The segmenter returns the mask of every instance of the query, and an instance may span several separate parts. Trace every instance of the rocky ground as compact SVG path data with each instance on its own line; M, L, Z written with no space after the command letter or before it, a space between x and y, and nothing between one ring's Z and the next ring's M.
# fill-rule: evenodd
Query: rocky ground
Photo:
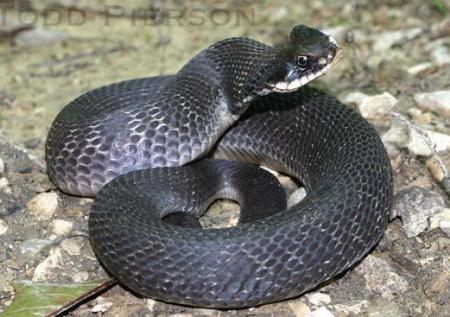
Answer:
M153 11L135 10L148 8L148 1L117 1L49 0L43 1L0 2L0 147L0 243L5 247L0 250L0 311L5 310L18 295L13 283L21 280L68 285L98 280L107 276L98 263L86 236L88 215L92 200L68 196L58 191L47 179L43 157L46 134L55 115L69 101L83 92L98 86L119 80L174 72L200 49L222 38L232 36L249 36L267 43L280 44L293 25L300 23L321 27L335 35L346 51L344 59L325 77L314 84L338 97L359 112L377 128L387 148L395 174L396 200L391 221L384 237L377 247L352 270L321 287L296 299L249 309L228 311L188 308L136 297L119 286L115 286L72 310L69 316L399 316L450 316L450 188L448 170L450 159L450 1L297 1L252 1L216 2L152 1ZM214 204L209 223L229 221L228 214L236 214L237 206L229 201ZM280 175L283 183L293 192L292 182ZM10 316L29 316L27 311ZM205 18L192 17L194 10ZM174 14L171 18L157 12ZM173 18L185 11L183 18ZM122 7L110 7L120 3Z

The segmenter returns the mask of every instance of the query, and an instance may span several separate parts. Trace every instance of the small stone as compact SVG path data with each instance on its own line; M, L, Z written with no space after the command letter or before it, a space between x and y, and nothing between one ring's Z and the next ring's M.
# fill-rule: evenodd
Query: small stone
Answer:
M406 145L408 149L413 155L429 157L433 154L431 149L425 140L425 135L429 137L430 142L434 145L437 152L442 152L450 150L450 136L445 134L440 133L424 129L420 129L424 135L421 135L417 130L413 128L409 128L408 135L409 133L409 143Z
M2 159L0 157L0 174L5 172L5 165Z
M430 158L426 160L426 165L431 174L436 181L441 182L444 180L444 173L441 167L438 162L435 158Z
M416 75L432 67L433 65L433 64L429 62L424 62L426 63L421 63L408 68L407 71L410 75Z
M73 222L60 219L54 219L52 223L52 233L53 233L59 236L63 236L68 234L72 231L73 227Z
M395 272L391 265L383 259L370 255L369 255L356 267L356 271L363 275L367 288L373 293L379 295L383 298L389 300L393 299L397 295L405 292L409 286L406 280Z
M339 304L333 305L334 310L339 313L340 313L345 316L359 316L364 314L367 310L368 304L370 303L366 300L361 301L355 304L343 305L345 304Z
M45 248L51 245L51 241L43 239L30 239L25 241L21 244L20 249L21 254L26 255L31 255L31 256L35 255L39 253Z
M440 212L438 213L433 215L430 219L429 231L430 230L432 230L436 228L440 228L449 238L450 236L450 208L445 208Z
M385 133L382 136L382 140L384 144L391 144L397 146L401 148L405 147L408 144L409 140L407 132L408 130L405 124L404 124L398 120L393 119L392 122L390 129Z
M151 299L144 299L144 302L150 312L154 312L153 311L157 303L155 300Z
M68 35L65 33L57 31L41 28L36 28L34 29L27 30L18 34L14 39L14 43L18 46L39 46L50 45L68 39Z
M278 23L285 20L286 16L290 15L289 14L289 9L285 6L279 6L277 9L272 11L269 17L269 22L271 25L274 24Z
M42 193L38 195L33 198L28 202L27 206L30 210L38 219L43 221L48 220L52 218L56 211L58 206L58 195L54 192L50 192L48 193Z
M7 178L5 177L1 177L0 180L0 189L3 189L8 187L9 186L9 182Z
M104 298L102 297L98 297L96 300L97 303L96 304L93 308L92 306L91 312L96 313L103 313L113 306L113 303L108 301Z
M8 230L8 225L6 221L2 219L0 219L0 235L5 235Z
M428 218L444 209L444 199L440 195L436 193L421 187L414 186L402 190L396 195L392 212L393 216L391 219L399 216L402 220L405 233L408 238L416 237L428 227Z
M311 316L311 311L309 307L304 303L300 301L296 300L297 301L290 302L289 305L290 308L296 317L307 317Z
M442 47L438 47L431 52L431 57L433 61L435 64L440 66L445 64L449 64L450 62L450 55L449 51L446 47L440 46Z
M36 267L32 280L35 282L47 281L52 278L55 274L55 269L62 268L63 264L63 258L62 254L61 249L54 249L50 251L49 256L41 263Z
M414 99L420 108L437 113L447 118L450 118L450 90L440 90L442 91L437 91L425 93L421 93L414 95Z
M88 272L84 271L76 273L72 277L72 281L76 283L80 283L85 282L89 279L89 275Z
M287 197L291 197L289 196L293 194L292 193L298 189L299 189L299 185L290 177L285 175L279 175L277 178L279 182L285 190Z
M423 32L422 28L412 28L407 30L391 31L380 32L376 34L374 39L373 50L380 53L385 54L395 44L405 40L409 40L413 39L419 35Z
M320 308L311 312L310 317L335 317L335 315L331 313L328 309L324 307L320 307Z
M306 297L309 303L316 306L331 304L331 299L329 295L324 293L319 292L315 292L317 293L314 293L306 295Z
M305 198L307 194L305 188L301 187L293 192L290 196L287 203L287 207L289 208L298 203Z
M379 119L385 116L390 112L397 102L397 99L389 93L385 92L381 94L372 96L366 95L360 92L355 92L357 93L352 93L347 96L344 101L347 103L353 103L357 105L360 113L364 118L369 119Z
M81 250L82 246L76 241L73 239L65 239L65 240L61 242L61 247L63 251L64 251L71 256L76 256L81 254Z

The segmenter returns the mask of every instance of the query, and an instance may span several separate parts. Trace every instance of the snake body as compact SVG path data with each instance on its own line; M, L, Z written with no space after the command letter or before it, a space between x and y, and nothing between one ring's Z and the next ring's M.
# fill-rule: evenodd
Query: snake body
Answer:
M376 131L358 114L326 94L303 84L326 72L336 57L336 43L320 31L297 25L291 33L287 49L278 50L247 38L234 38L220 41L198 54L175 75L130 80L95 89L74 100L59 113L50 130L46 146L46 157L49 175L59 188L71 194L96 197L89 219L89 229L93 247L102 264L121 283L141 295L165 301L196 306L226 308L253 306L297 296L346 270L365 255L379 240L384 232L392 202L392 176L388 156ZM242 208L239 225L231 228L202 229L196 218L215 199L221 196L239 201ZM246 163L264 165L292 176L304 185L308 194L301 202L285 210L284 194L271 176ZM251 194L256 186L261 186L262 195Z

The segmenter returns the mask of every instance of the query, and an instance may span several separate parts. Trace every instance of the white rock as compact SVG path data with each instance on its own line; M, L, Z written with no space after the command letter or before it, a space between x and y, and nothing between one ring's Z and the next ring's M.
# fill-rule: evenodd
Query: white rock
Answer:
M287 207L289 208L298 203L305 198L307 194L305 188L301 187L293 192L290 196L287 203Z
M320 307L320 308L311 312L310 317L335 317L335 315L331 313L328 309L324 307Z
M440 228L449 238L450 236L450 208L445 208L440 212L434 215L430 218L430 221L429 230L432 230L436 228Z
M58 206L58 195L54 192L47 193L43 193L39 194L33 198L28 202L27 206L34 215L40 220L48 220L52 218L56 211Z
M62 219L54 219L52 223L52 233L53 233L59 236L63 236L68 234L72 231L73 227L73 222L64 220Z
M304 303L300 301L296 300L291 302L290 301L289 306L290 308L293 312L295 316L296 317L310 317L311 315L311 311L309 307Z
M408 133L408 129L405 124L401 122L398 120L393 119L391 125L390 129L385 133L382 136L382 140L384 144L391 144L400 147L404 147L408 144L409 140Z
M46 247L50 245L51 245L51 241L43 239L30 239L25 241L21 244L20 249L21 254L35 255L36 254L40 252Z
M9 182L7 178L5 177L1 177L0 180L0 189L4 189L8 187L9 186Z
M61 247L63 251L64 251L71 256L76 256L81 254L81 250L82 246L76 241L73 239L65 239L65 240L61 242Z
M408 30L392 31L388 31L377 33L375 33L375 37L373 46L373 50L380 53L385 54L394 44L398 43L403 40L409 40L414 38L423 32L422 28L413 28Z
M392 211L394 217L398 216L401 217L406 236L409 238L415 237L425 230L428 226L428 220L431 216L440 212L444 209L444 201L443 197L435 192L417 186L413 186L402 190L397 193Z
M432 152L429 146L425 140L425 137L412 128L409 128L409 142L406 146L411 153L418 156L423 156L427 157L432 156ZM421 129L425 135L427 135L430 140L432 144L434 144L437 152L442 152L450 150L450 136L445 134L440 133L424 129Z
M397 99L389 93L385 92L381 94L372 96L366 95L360 92L356 92L348 95L344 100L344 102L357 104L358 109L362 116L367 119L379 119L386 115L390 112L397 102Z
M362 274L365 280L366 286L372 293L379 295L384 299L391 300L397 295L405 292L409 286L406 280L395 272L388 262L383 259L370 255L368 255L355 270Z
M4 235L8 230L8 225L6 221L2 219L0 219L0 235Z
M441 91L437 91L425 93L420 93L415 95L414 98L416 102L420 108L434 112L450 119L450 90L443 90Z
M421 63L408 68L407 71L410 75L416 75L421 72L432 67L433 65L432 63L428 62L423 62L425 63Z
M273 10L269 17L269 23L272 24L274 24L283 21L288 14L289 16L289 9L285 6L279 6L277 9Z
M48 257L41 263L35 268L34 274L32 279L34 282L47 281L55 275L54 270L58 268L62 268L63 264L63 258L62 254L61 249L51 249Z
M359 316L366 312L369 303L366 299L362 301L357 303L352 305L352 304L348 305L340 304L333 305L334 310L339 313L343 314L345 316Z
M96 313L102 313L106 311L111 307L113 306L113 303L108 301L104 298L102 297L98 297L96 300L97 303L96 304L91 310L91 312Z
M76 273L72 277L72 281L76 283L80 283L85 282L89 279L89 275L88 272L84 271Z
M0 157L0 174L3 173L4 173L5 169L5 165L2 159Z
M449 50L445 47L441 46L443 47L439 47L433 50L431 54L431 57L434 63L440 66L440 65L449 64L450 62L450 55Z
M316 306L331 304L331 299L329 295L324 293L319 292L315 292L317 293L314 293L306 295L306 297L309 303Z

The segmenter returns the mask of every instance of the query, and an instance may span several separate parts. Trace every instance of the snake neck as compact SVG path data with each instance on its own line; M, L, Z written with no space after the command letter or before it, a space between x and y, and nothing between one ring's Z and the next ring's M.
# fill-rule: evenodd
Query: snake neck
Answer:
M226 108L225 110L235 116L240 116L247 108L250 103L256 96L265 94L269 92L264 88L268 73L269 65L277 58L277 51L273 48L264 44L248 38L230 38L214 44L198 54L177 73L176 78L180 82L186 79L192 81L197 79L192 74L203 74L207 80L206 84L215 87L219 93L219 97L222 103Z

